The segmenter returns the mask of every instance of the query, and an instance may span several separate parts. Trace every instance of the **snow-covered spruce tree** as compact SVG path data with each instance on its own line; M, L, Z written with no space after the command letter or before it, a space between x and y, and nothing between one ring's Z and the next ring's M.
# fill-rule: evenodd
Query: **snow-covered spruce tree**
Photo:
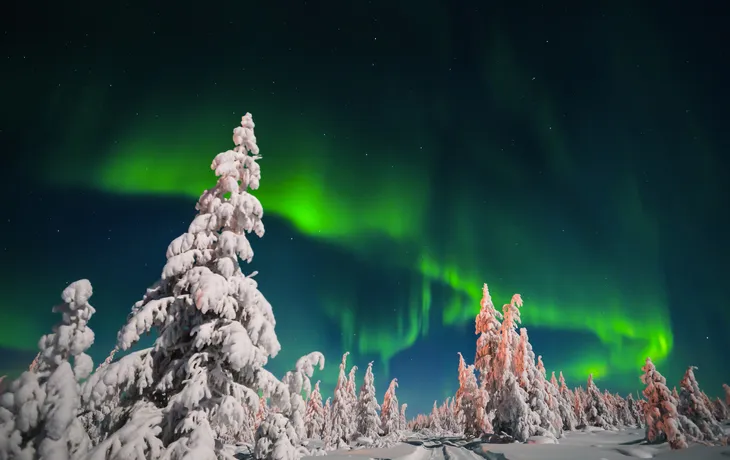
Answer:
M497 354L494 359L494 375L497 380L496 385L497 389L493 395L495 416L493 423L495 432L503 431L517 440L525 442L537 430L539 421L527 403L527 393L520 386L512 368L512 358L518 338L516 328L520 321L519 309L522 305L520 294L514 294L511 303L503 306L503 319L500 329L500 341Z
M717 420L721 422L727 420L729 417L728 407L725 404L720 398L716 398L712 403L712 412L714 416Z
M399 421L399 430L406 430L407 428L407 421L406 417L407 403L403 403L400 408Z
M575 429L576 421L575 415L571 405L571 398L568 387L564 386L567 393L563 394L562 387L565 383L564 379L561 371L561 381L559 382L553 370L551 377L550 385L551 396L557 405L557 409L561 420L563 430L568 431L572 431Z
M676 386L674 386L671 393L673 398L678 401L679 399L679 393Z
M479 437L486 431L482 431L483 426L490 432L492 431L491 422L488 417L487 413L479 408L482 398L480 396L473 365L467 366L460 352L459 357L458 373L459 387L455 396L457 415L457 419L461 425L461 432L468 438L474 438Z
M447 433L459 433L461 428L457 418L457 410L455 397L445 399L440 408L440 418L443 430Z
M702 435L702 439L709 442L718 441L723 438L725 434L722 426L714 416L710 407L708 407L705 401L701 396L701 392L693 370L697 367L689 366L680 383L681 390L679 396L677 411L679 415L687 417L693 424L697 426Z
M441 420L441 414L436 400L434 400L432 411L430 415L430 421L429 428L435 432L435 434L441 434L443 430Z
M608 410L607 419L610 426L615 427L619 427L620 423L617 412L618 408L618 404L613 394L612 394L606 389L604 389L603 395L606 406Z
M321 439L327 441L325 440L331 439L332 429L332 410L331 398L328 397L323 406L323 425L321 433Z
M536 374L533 377L532 391L536 400L538 399L544 402L547 411L543 416L540 411L544 411L540 403L537 403L534 410L541 416L541 427L548 430L551 434L558 438L562 436L563 432L563 421L560 413L558 390L546 379L546 370L541 356L537 356L537 365L535 369Z
M480 303L480 311L476 317L475 322L475 333L479 335L476 346L475 367L479 372L480 378L480 386L484 388L491 394L494 390L494 385L495 379L493 375L492 363L499 347L500 336L499 332L501 324L502 314L496 310L492 300L486 283L483 284L483 296Z
M384 435L386 435L397 432L399 417L399 403L395 391L398 385L397 378L392 379L384 396L381 411L381 428Z
M288 414L289 420L299 439L306 438L306 432L304 420L306 409L305 398L309 398L311 391L311 383L310 379L313 374L315 366L319 365L320 370L324 369L325 359L321 352L313 352L300 358L297 362L294 370L286 373L282 380L282 382L288 385L290 397L290 405L291 409Z
M347 392L346 362L349 352L344 352L339 369L338 381L334 391L334 395L330 412L331 425L331 429L328 437L325 437L325 445L330 448L344 447L350 439L353 433L350 431L353 423L354 408L350 404L351 401Z
M723 383L723 387L725 398L725 402L728 407L730 407L730 385Z
M547 383L544 373L544 365L541 374L535 364L535 356L530 343L526 328L521 328L514 360L514 370L521 387L527 394L527 400L537 427L533 428L531 435L550 435L558 437L562 434L562 421L556 420L557 412L553 412L549 406L548 395L545 387Z
M647 402L644 407L644 416L646 423L646 437L649 442L660 442L666 439L672 449L681 449L687 447L687 442L679 427L677 408L677 402L672 396L666 385L666 380L655 367L651 360L648 356L642 370L645 374L640 377L646 386L643 392Z
M380 418L378 414L380 410L380 406L377 401L374 384L374 376L372 370L373 362L369 362L363 384L360 389L359 397L356 405L356 419L357 433L374 441L381 432L380 425Z
M631 419L635 422L635 427L642 428L644 425L643 420L644 418L638 402L634 400L633 396L630 392L626 398L626 402L627 410L629 411Z
M312 439L320 439L324 425L324 408L322 402L322 398L319 386L321 381L317 381L307 401L305 417L305 425L306 437Z
M52 333L43 336L38 342L40 353L33 365L8 387L0 397L0 459L62 459L79 458L90 448L90 441L79 418L80 402L78 381L88 377L93 369L93 362L85 352L94 343L94 332L86 325L95 310L88 302L93 292L90 282L84 278L67 286L62 293L63 304L54 307L53 311L63 314L61 322L54 327Z
M588 425L585 408L585 401L587 398L584 391L583 391L582 387L576 387L573 393L573 406L574 412L576 416L576 428L586 428Z
M156 332L157 338L152 348L111 363L98 375L94 374L84 386L86 400L92 410L103 407L110 398L120 398L114 422L108 435L90 454L89 460L114 459L206 459L227 456L223 444L215 440L222 435L236 438L246 427L246 405L252 413L258 409L260 391L280 413L271 413L257 431L256 457L265 455L281 459L295 456L295 432L287 418L292 410L288 386L265 369L268 359L278 353L280 346L274 330L275 321L271 306L258 289L252 275L244 276L238 260L250 261L254 255L245 233L264 234L262 205L249 191L258 188L261 175L257 161L260 157L251 115L247 113L233 133L234 149L218 154L210 165L218 178L216 185L202 194L196 206L198 213L186 232L171 242L166 253L167 260L159 280L134 307L118 337L119 350L128 350L146 333Z
M610 421L610 415L603 395L593 381L593 374L591 373L588 378L587 385L587 393L584 408L587 424L591 426L602 428L608 430L612 428Z
M347 430L351 437L357 432L356 408L358 399L357 394L356 373L358 369L357 365L353 365L348 374L346 389L346 393L348 398L348 405L352 410L350 416L350 425Z

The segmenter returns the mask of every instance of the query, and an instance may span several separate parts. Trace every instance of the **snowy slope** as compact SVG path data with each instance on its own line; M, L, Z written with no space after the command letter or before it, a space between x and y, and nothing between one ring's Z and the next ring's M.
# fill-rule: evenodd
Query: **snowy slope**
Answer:
M340 450L330 452L327 456L327 460L365 460L369 459L416 460L497 460L501 459L514 460L628 460L632 458L655 458L663 460L728 460L730 456L730 446L718 447L710 447L695 445L683 450L671 451L666 443L654 446L643 445L644 429L629 429L617 432L599 430L584 432L571 432L561 439L559 444L543 443L543 438L532 438L531 443L491 444L476 442L467 443L463 440L449 439L423 439L413 438L389 448L365 448L346 451ZM322 457L305 457L306 460L322 460Z

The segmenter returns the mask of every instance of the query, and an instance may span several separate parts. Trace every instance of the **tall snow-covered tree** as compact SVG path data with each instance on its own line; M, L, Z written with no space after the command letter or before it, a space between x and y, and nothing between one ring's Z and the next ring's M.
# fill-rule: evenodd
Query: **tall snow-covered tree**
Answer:
M725 396L725 402L728 407L730 407L730 386L727 384L723 383L723 388Z
M90 281L83 279L72 283L62 291L63 303L53 308L54 312L62 313L62 321L54 327L52 333L43 336L39 341L40 352L35 365L10 384L9 388L0 396L0 459L12 458L21 459L61 459L80 458L90 448L90 440L79 417L80 401L79 381L88 377L93 369L93 362L85 352L94 343L94 334L87 324L95 310L88 302L93 292Z
M725 434L722 426L714 416L712 412L712 406L708 407L704 398L702 398L700 388L695 376L694 371L697 367L689 366L680 383L681 389L677 406L677 411L679 415L687 417L699 430L702 434L702 439L709 441L718 441L725 436Z
M612 427L610 421L611 417L603 395L594 382L592 373L588 376L587 387L587 394L584 409L588 425L605 429L611 429Z
M324 408L322 402L322 398L319 387L320 381L317 381L307 401L305 417L305 425L306 437L313 439L320 439L324 425Z
M352 426L354 407L351 406L351 400L347 392L347 387L348 381L346 375L346 363L349 352L343 354L339 370L338 380L334 392L330 414L331 424L331 429L330 436L325 439L326 445L330 447L336 447L347 444L353 434L351 430Z
M380 418L378 414L380 407L376 399L374 383L374 376L372 370L373 362L369 362L363 382L361 387L356 407L356 415L357 433L370 439L375 440L381 431L380 426Z
M648 356L642 369L643 373L641 380L646 386L643 392L646 399L644 410L644 416L646 423L646 435L648 441L655 442L666 439L672 449L680 449L688 447L686 440L680 429L677 410L677 402L672 396L670 391L666 385L666 379L659 372Z
M489 376L492 371L492 362L497 353L499 345L500 337L499 332L501 324L502 314L496 310L490 295L487 284L483 283L483 295L480 304L480 311L475 320L475 333L479 335L476 347L475 367L479 372L480 378L480 382L489 392L493 391L493 386L494 378Z
M398 431L399 413L399 403L395 391L398 385L397 379L395 377L390 383L388 388L384 396L381 411L381 428L386 436L387 435Z
M244 275L239 264L239 259L249 262L254 254L245 234L253 232L260 237L264 234L262 203L248 191L258 189L261 173L257 161L260 157L251 115L247 113L233 133L234 149L216 155L211 166L218 178L216 185L202 194L196 206L198 212L186 232L171 242L166 253L167 260L159 280L134 307L118 337L118 349L127 350L145 334L156 331L157 338L152 348L109 364L97 377L92 376L85 386L85 396L92 408L103 406L105 400L121 393L113 430L92 452L91 460L116 458L126 451L130 459L180 459L192 456L203 459L224 455L224 446L215 440L223 433L236 438L237 431L245 430L246 405L252 413L258 409L260 391L280 413L271 413L257 431L256 456L287 458L295 454L294 440L288 437L297 435L287 418L292 410L288 386L264 368L270 358L279 353L280 345L275 332L275 320L271 306L259 290L253 277Z

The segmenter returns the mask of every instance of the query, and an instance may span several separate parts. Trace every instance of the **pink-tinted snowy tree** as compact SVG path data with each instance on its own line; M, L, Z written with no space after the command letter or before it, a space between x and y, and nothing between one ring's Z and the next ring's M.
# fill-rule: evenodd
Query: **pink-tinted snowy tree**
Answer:
M486 411L479 409L483 399L487 397L486 391L480 392L474 372L474 366L467 366L460 352L459 357L458 375L459 381L459 387L455 396L457 415L457 419L461 426L461 431L467 438L475 438L481 436L483 433L492 431L491 422ZM486 401L483 401L484 407L486 407ZM483 427L487 431L482 431Z
M322 402L322 398L319 387L320 381L317 381L307 401L307 405L305 417L305 423L306 437L313 439L320 439L324 425L324 408Z
M646 437L649 442L659 442L666 439L672 449L681 449L687 447L687 442L679 427L677 408L677 402L672 396L666 385L666 380L655 367L651 360L648 356L642 370L645 374L640 377L646 386L643 392L646 399L644 410L644 417L646 421Z
M701 439L709 442L718 441L726 436L722 426L714 416L711 410L711 406L708 407L704 398L702 398L700 389L694 373L696 367L689 366L680 383L681 389L677 406L677 411L680 416L686 417L698 428L701 433Z
M730 407L730 386L727 384L723 383L723 388L725 396L725 402L728 407Z
M475 320L475 333L479 335L476 347L475 368L479 371L480 379L480 386L484 388L490 393L494 391L494 386L495 378L493 375L492 363L499 347L500 337L499 332L501 325L502 314L495 307L493 303L486 283L483 284L483 295L480 304L480 310Z
M381 428L385 436L386 435L397 432L399 419L399 403L395 391L398 385L397 379L394 378L390 383L388 388L384 396L381 412Z
M517 378L512 369L512 359L519 337L516 331L517 326L520 322L520 314L519 309L522 305L522 300L519 294L514 294L511 303L503 306L503 319L500 329L500 341L497 354L493 361L494 376L497 381L496 385L497 389L492 397L494 401L494 416L493 427L496 432L502 431L520 441L526 441L533 433L537 432L539 422L526 401L528 396L524 389L520 387Z
M730 415L729 416L728 408L725 404L720 398L716 398L712 403L712 412L715 417L718 421L724 421L728 419Z
M257 430L255 456L288 459L295 456L296 431L287 418L293 415L289 387L264 368L270 358L279 353L280 345L275 332L275 321L271 306L258 289L256 281L242 272L238 259L250 261L254 254L245 234L252 232L263 237L263 209L260 202L247 189L257 190L260 180L259 153L251 115L247 113L233 133L234 149L218 154L210 165L218 178L216 185L202 194L196 206L198 213L185 233L170 243L160 279L134 307L125 326L118 335L118 349L128 350L145 334L156 331L157 338L152 348L125 356L91 377L84 386L85 399L92 410L101 410L114 398L118 398L108 436L92 452L89 460L112 459L127 451L127 460L164 458L170 460L193 457L201 460L225 455L225 445L215 440L223 434L235 437L246 428L246 406L253 414L258 408L260 391L271 401L273 411Z
M93 362L85 352L94 343L94 332L86 325L96 310L87 302L93 293L92 287L88 280L83 279L70 284L62 293L63 303L53 308L54 312L62 313L62 321L53 328L53 333L45 335L39 341L40 352L36 364L9 385L0 398L0 459L66 459L82 457L90 447L90 440L79 417L79 411L81 407L79 381L88 377L93 369Z
M374 441L381 432L380 423L380 418L378 414L380 410L380 406L377 401L374 384L374 376L372 370L373 362L369 362L361 389L358 397L356 408L356 432L362 436Z

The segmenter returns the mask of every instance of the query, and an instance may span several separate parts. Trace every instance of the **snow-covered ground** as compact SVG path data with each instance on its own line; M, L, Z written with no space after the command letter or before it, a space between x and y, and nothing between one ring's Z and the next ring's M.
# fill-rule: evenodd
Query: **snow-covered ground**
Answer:
M327 456L328 460L397 460L525 460L627 460L633 458L654 458L670 460L730 460L730 446L712 447L693 445L687 449L671 451L667 444L653 445L644 444L644 429L629 429L621 431L606 431L598 429L585 432L569 432L556 445L542 438L532 438L531 443L493 444L460 440L455 438L425 439L413 438L388 448L363 448L351 450L338 450L330 452ZM322 457L303 457L307 460L322 460Z

